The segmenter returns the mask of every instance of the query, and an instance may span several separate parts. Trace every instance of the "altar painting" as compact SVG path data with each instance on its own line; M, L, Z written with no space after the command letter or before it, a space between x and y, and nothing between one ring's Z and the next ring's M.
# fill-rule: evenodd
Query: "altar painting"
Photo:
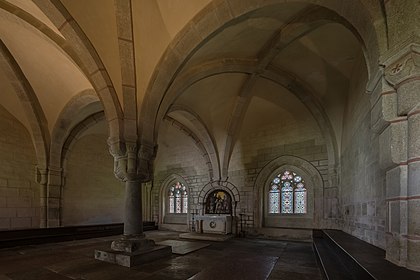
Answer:
M208 214L231 214L232 212L232 201L231 197L226 191L220 190L215 190L208 195L206 201L206 209L205 213Z

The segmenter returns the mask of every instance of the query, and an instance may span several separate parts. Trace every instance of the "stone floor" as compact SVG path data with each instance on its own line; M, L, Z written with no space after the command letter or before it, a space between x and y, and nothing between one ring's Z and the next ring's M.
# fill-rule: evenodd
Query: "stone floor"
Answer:
M11 279L15 280L38 279L42 280L89 279L93 280L130 279L164 280L181 279L214 279L218 280L227 279L232 280L259 279L308 279L315 280L322 279L311 244L305 243L251 239L232 239L222 242L216 242L206 241L211 245L185 255L180 256L174 254L168 258L131 268L127 268L98 261L93 258L93 250L108 243L116 237L107 237L76 241L14 248L0 250L0 280ZM146 233L148 237L153 239L157 242L167 240L178 240L178 233L156 231Z

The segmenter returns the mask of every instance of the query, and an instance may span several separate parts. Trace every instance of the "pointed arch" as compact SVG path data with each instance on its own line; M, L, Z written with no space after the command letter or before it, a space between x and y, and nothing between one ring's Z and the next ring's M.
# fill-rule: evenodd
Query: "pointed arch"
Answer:
M31 128L31 135L36 153L38 169L45 170L48 165L48 157L51 140L48 128L48 123L38 99L32 87L15 59L3 41L0 38L0 67L5 70L6 74L14 87L19 100L24 110L30 126Z
M171 174L163 181L160 188L159 197L159 224L186 224L189 219L189 200L190 190L189 186L186 181L183 177L177 174ZM180 209L187 207L187 211L185 212L181 210L181 213L176 213L176 210L172 214L170 210L169 199L170 199L169 195L171 188L177 184L180 184L183 188L184 186L187 193L186 197L183 193L179 198L181 205ZM184 205L185 197L187 198L187 205ZM175 196L174 198L174 204L175 202Z
M198 49L226 27L246 17L247 13L262 8L287 3L283 0L262 2L258 0L253 0L244 2L240 0L214 0L191 20L169 45L166 51L162 56L150 81L139 117L139 129L141 137L152 144L156 140L159 123L163 117L159 115L159 111L163 109L163 116L167 110L161 107L168 92L188 61ZM324 18L332 22L339 22L349 29L359 40L363 48L368 67L369 76L374 76L377 70L377 63L383 44L379 44L378 38L382 31L376 27L372 14L360 1L350 1L342 0L336 1L320 0L308 0L304 2L321 7L334 17ZM207 28L196 28L202 25ZM359 13L353 13L356 9ZM209 22L214 23L209 26Z
M291 217L283 218L282 226L288 227L288 222L293 221L294 227L315 228L319 228L323 226L324 208L323 196L324 188L324 183L319 171L309 162L301 158L293 156L281 156L271 161L265 166L261 170L258 174L254 184L254 196L256 199L257 205L254 218L254 223L257 228L261 228L265 226L271 227L278 223L276 216L267 217L270 215L268 208L268 196L270 184L277 175L283 173L287 170L293 171L304 179L307 190L308 199L307 210L303 219ZM293 187L292 194L293 196Z
M217 190L221 190L227 192L230 196L234 204L232 207L232 215L236 217L236 208L238 204L240 201L240 194L238 189L235 185L228 181L223 181L220 180L216 181L211 181L204 186L199 193L198 198L198 204L196 209L198 213L205 214L205 209L204 204L205 206L206 199L213 191Z
M218 150L217 149L216 142L203 120L192 110L184 106L178 105L174 105L176 106L171 106L168 112L168 115L173 115L170 113L175 113L177 112L183 114L191 123L194 127L198 131L197 136L204 147L207 155L211 164L211 172L210 177L214 180L221 179L221 173L220 168L221 168Z
M91 115L100 112L103 114L103 109L99 100L96 94L93 90L86 90L74 96L66 105L61 112L54 126L52 133L52 142L50 154L50 166L56 168L62 168L62 153L64 144L67 140L72 131L78 124Z
M66 51L73 60L83 72L93 86L100 99L103 106L109 129L109 144L112 145L121 141L124 135L123 124L123 113L122 108L111 79L100 57L89 39L75 20L60 1L56 0L34 0L35 4L39 7L58 29L65 38L65 40L57 38L60 42L59 46ZM124 151L118 150L114 152L122 153ZM119 145L114 146L119 148Z
M285 88L293 94L305 105L316 121L324 138L326 143L330 170L334 170L338 161L338 151L336 137L331 122L322 106L320 102L316 97L312 89L308 86L300 79L284 69L270 67L258 75L261 78L269 80ZM172 89L168 93L168 98L174 100L184 91L196 83L206 78L216 75L227 73L237 73L250 74L257 71L257 65L254 60L244 59L235 59L222 59L211 61L187 70L173 85ZM226 175L229 167L230 156L234 146L230 146L230 148L224 156L225 157L221 164L221 173ZM330 178L330 185L332 185L336 178L336 174L332 172ZM228 135L233 133L228 131Z

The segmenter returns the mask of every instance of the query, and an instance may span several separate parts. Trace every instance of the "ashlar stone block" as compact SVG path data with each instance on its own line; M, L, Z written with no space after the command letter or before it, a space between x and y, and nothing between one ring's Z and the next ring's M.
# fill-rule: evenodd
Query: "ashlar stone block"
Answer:
M398 114L401 115L405 115L409 113L413 108L414 106L420 102L420 81L416 80L418 81L413 81L409 83L405 83L399 87L397 91L398 93Z
M387 169L398 164L402 163L407 161L407 119L401 119L393 123L385 129L383 133L379 137L379 147L380 151L379 156L379 164L382 169Z
M417 162L413 162L409 163L408 168L408 185L407 190L408 196L419 196L420 198L420 161L415 161Z
M383 131L390 121L394 120L397 116L397 96L395 91L384 94L380 96L378 101L373 105L371 112L371 121L372 127L374 131L379 132Z
M386 197L389 198L393 198L403 196L401 197L407 196L407 179L408 181L407 172L407 165L400 165L386 172Z
M418 239L408 239L407 244L407 268L412 270L419 271L420 271L420 240Z
M409 199L407 203L408 203L409 222L408 225L408 235L414 237L420 241L420 198L415 198L417 199Z

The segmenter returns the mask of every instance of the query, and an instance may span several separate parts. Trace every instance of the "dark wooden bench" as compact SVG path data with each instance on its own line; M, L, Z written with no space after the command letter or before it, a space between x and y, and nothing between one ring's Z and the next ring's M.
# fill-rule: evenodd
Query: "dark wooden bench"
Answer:
M359 280L364 279L376 279L381 280L394 279L401 279L408 280L413 279L420 280L420 273L403 268L393 264L385 259L385 251L342 231L336 230L314 230L313 235L313 242L315 251L324 273L325 278L330 280L353 279Z
M75 226L50 228L30 229L14 230L0 231L0 248L7 248L25 245L39 244L84 239L108 236L123 234L123 226L122 222L117 224L109 224L93 225ZM158 229L154 222L144 222L143 227L144 231Z

